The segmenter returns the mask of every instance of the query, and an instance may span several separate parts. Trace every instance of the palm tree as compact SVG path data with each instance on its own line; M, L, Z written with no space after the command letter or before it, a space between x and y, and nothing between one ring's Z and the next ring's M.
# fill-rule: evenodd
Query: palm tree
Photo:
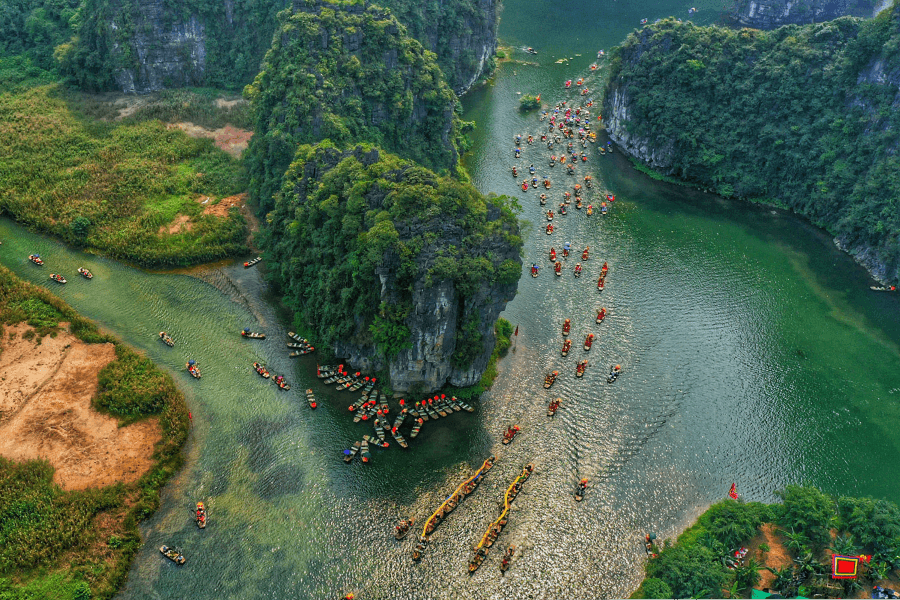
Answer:
M860 549L856 546L854 538L852 534L846 533L844 535L838 536L834 539L830 548L833 554L850 556L854 556L860 554Z
M795 596L797 591L798 579L794 569L791 565L776 570L771 567L764 567L776 576L772 586L786 597Z
M790 532L784 530L780 530L781 535L786 538L787 542L786 543L787 548L794 551L798 556L804 552L809 543L808 538L801 532L795 532L792 527Z
M735 583L740 586L740 590L755 586L759 582L760 578L759 570L761 567L757 561L751 556L745 564L734 569Z

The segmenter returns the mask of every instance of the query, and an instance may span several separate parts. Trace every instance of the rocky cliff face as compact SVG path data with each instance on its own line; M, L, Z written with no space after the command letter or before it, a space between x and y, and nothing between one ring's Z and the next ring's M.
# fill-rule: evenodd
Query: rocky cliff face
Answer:
M519 224L502 199L485 198L469 185L437 176L409 162L365 146L343 151L325 147L301 147L285 178L285 184L269 217L271 230L266 252L277 266L276 281L284 289L288 300L333 348L335 353L356 369L369 371L388 370L394 392L428 393L448 384L467 387L480 382L496 341L492 327L508 301L514 297L521 272ZM352 214L366 215L350 222Z
M767 30L790 24L799 25L829 21L843 16L872 17L875 10L881 3L877 0L737 0L730 14L733 21L742 26Z
M629 125L631 121L631 107L633 100L626 84L612 86L609 91L604 104L605 126L609 137L628 154L641 161L648 166L665 174L671 174L674 155L674 140L661 140L635 134L629 131Z
M114 87L126 93L146 93L163 89L191 86L209 86L238 90L251 81L258 71L278 24L277 13L292 4L289 0L266 0L254 3L237 2L233 0L190 0L174 5L166 0L86 0L79 12L84 20L77 33L78 39L68 72L85 87L100 88ZM499 0L424 0L420 3L410 3L399 0L385 0L377 4L392 10L413 36L438 55L438 61L452 88L462 94L491 66L497 43L496 34ZM307 2L297 2L295 6L305 6Z
M202 86L239 89L251 80L259 70L260 61L271 43L272 34L277 24L276 13L288 5L288 0L269 0L253 3L244 3L233 0L188 0L175 4L166 0L85 0L79 11L80 23L70 55L64 61L65 71L83 87L98 89L117 88L126 93L145 93L167 88Z
M500 0L477 0L473 1L453 0L442 1L426 0L416 3L409 3L398 0L380 0L379 4L389 8L408 29L410 34L438 56L438 62L449 84L458 95L465 93L485 72L492 68L494 55L497 48L497 27L499 20Z

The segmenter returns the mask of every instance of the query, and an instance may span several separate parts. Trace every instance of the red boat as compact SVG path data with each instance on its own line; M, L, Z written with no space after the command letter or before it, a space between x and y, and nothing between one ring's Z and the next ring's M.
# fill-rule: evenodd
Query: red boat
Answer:
M588 360L584 360L576 366L576 377L581 378L583 375L588 365Z
M589 351L592 345L594 338L594 334L589 334L585 340L584 345L584 349L585 351Z
M589 247L586 247L582 254L582 260L584 261L588 260L589 252Z
M554 269L555 269L555 273L557 276L561 276L561 271L562 269L561 262L556 262Z
M607 312L605 308L606 307L602 308L598 311L596 319L596 323L599 324L605 319Z
M556 262L556 253L555 249L551 247L549 254L549 258L551 262Z
M563 357L567 356L571 346L571 340L566 339L564 343L561 353Z
M604 262L602 267L601 270L601 278L605 278L608 272L609 268L607 262Z
M547 235L551 235L553 232L553 227L552 223L551 223L547 225L546 230Z
M40 265L38 266L43 266L43 260L39 257L41 256L37 255L33 254L34 255L29 255L29 260L35 264Z
M565 319L562 329L563 336L568 336L570 331L570 319Z
M603 291L605 287L605 281L603 277L601 276L598 281L598 282L597 286L599 291Z

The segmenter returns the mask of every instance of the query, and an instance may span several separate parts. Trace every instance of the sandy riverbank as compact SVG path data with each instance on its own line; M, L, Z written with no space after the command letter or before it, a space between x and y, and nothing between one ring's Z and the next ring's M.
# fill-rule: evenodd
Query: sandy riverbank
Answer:
M46 336L38 343L35 337L28 338L31 326L20 324L5 328L0 345L0 433L0 456L19 461L47 458L55 469L54 481L67 490L101 487L115 483L135 481L151 467L154 446L162 438L158 419L154 418L120 428L116 419L95 411L91 404L98 391L98 372L116 357L114 344L86 344L64 330L55 337Z

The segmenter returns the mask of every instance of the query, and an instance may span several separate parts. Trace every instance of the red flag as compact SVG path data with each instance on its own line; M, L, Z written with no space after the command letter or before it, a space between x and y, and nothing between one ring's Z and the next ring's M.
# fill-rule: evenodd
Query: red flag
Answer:
M518 327L517 325L514 333L514 336L517 336L518 334Z
M733 482L728 495L729 495L730 498L737 500L738 498L738 494L736 490L736 484L734 483Z

